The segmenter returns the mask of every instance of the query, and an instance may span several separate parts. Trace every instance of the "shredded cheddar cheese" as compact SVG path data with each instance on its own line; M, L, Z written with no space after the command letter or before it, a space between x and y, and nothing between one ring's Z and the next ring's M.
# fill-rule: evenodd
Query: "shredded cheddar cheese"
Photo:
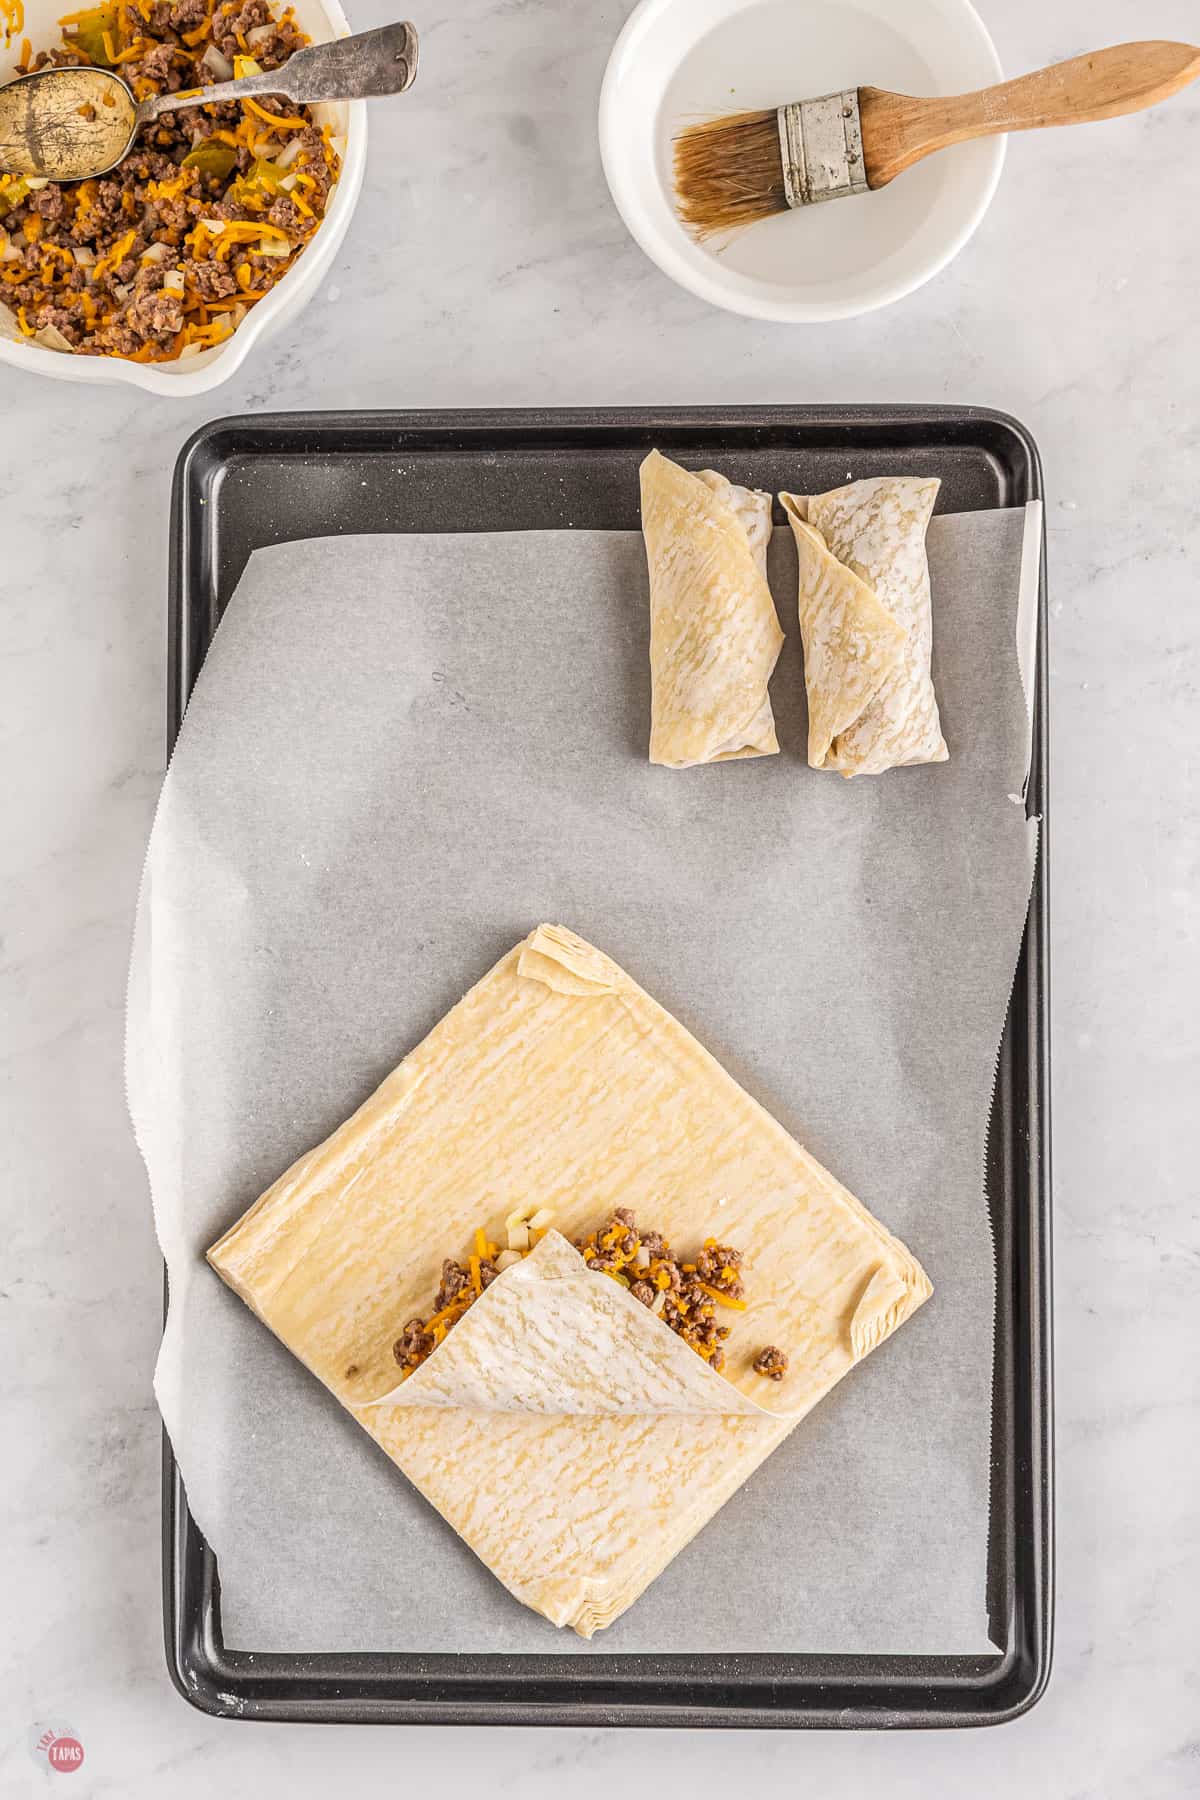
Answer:
M115 270L129 256L137 237L136 229L132 229L121 237L109 252L97 261L93 268L93 279L98 280L110 270Z
M273 128L278 129L297 130L306 128L308 121L298 116L284 116L273 114L261 106L253 97L247 96L242 103L244 107Z
M697 1283L704 1293L708 1294L714 1300L727 1307L742 1311L746 1310L746 1302L742 1299L735 1298L701 1281Z
M0 0L0 21L3 25L3 41L6 48L23 29L25 21L23 0Z

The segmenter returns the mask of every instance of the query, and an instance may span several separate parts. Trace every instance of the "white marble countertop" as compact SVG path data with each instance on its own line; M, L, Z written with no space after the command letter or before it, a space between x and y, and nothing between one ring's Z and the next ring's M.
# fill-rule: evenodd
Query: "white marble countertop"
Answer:
M717 314L667 284L626 237L603 188L592 128L598 81L627 0L437 0L419 15L425 45L416 130L379 108L364 198L338 266L303 320L215 397L185 405L0 373L5 808L2 996L8 1252L0 1269L6 1580L0 1686L0 1793L30 1795L59 1780L28 1757L28 1726L65 1717L86 1745L71 1793L125 1797L428 1791L453 1752L455 1783L521 1795L637 1793L721 1778L750 1792L857 1796L884 1782L893 1800L945 1794L1172 1797L1200 1791L1200 1696L1186 1596L1200 1592L1197 1385L1200 799L1198 788L1200 388L1194 333L1200 281L1200 90L1138 120L1013 142L1000 192L978 236L950 271L906 304L858 322L813 331L768 327ZM823 401L961 401L1009 409L1030 425L1045 453L1052 588L1054 977L1059 1585L1056 1668L1047 1698L1027 1718L997 1732L884 1737L516 1732L460 1734L223 1725L186 1708L167 1682L161 1646L158 1537L159 1426L151 1392L160 1276L142 1169L126 1123L120 1070L124 981L134 894L164 759L166 506L172 462L187 433L218 413L267 408ZM982 0L1006 67L1014 72L1131 35L1198 36L1191 0L1159 0L1152 17L1114 0ZM382 0L357 0L355 24L382 22Z

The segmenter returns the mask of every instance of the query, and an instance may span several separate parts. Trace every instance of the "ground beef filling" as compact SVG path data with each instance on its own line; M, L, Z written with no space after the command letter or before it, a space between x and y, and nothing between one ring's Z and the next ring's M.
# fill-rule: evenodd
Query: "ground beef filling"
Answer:
M732 1329L719 1321L719 1309L745 1310L744 1285L741 1274L742 1252L709 1238L691 1262L679 1259L662 1233L639 1230L632 1210L619 1207L606 1224L575 1244L588 1268L622 1284L717 1371L725 1369L725 1343ZM409 1320L393 1347L393 1355L407 1376L427 1358L500 1271L496 1264L528 1254L542 1233L531 1233L527 1248L502 1252L479 1230L474 1252L465 1265L450 1259L443 1262L441 1283L429 1317ZM756 1373L780 1381L789 1367L786 1354L773 1345L760 1352L751 1365Z
M633 1211L620 1207L602 1229L576 1244L589 1268L616 1278L719 1372L725 1365L724 1345L732 1329L719 1321L721 1307L744 1310L744 1286L740 1274L741 1252L708 1239L692 1261L680 1260L664 1237L656 1231L639 1231Z
M440 1283L429 1317L409 1320L393 1347L394 1358L407 1375L429 1356L450 1329L498 1275L496 1260L500 1253L498 1246L488 1240L482 1231L476 1231L474 1253L463 1264L451 1258L443 1260Z
M75 184L33 183L23 177L0 175L0 303L21 334L57 349L161 362L219 345L292 265L318 227L341 166L327 129L317 128L308 108L270 101L187 107L156 122L111 176ZM211 84L231 62L239 75L277 67L306 42L289 8L277 20L261 0L119 0L65 18L62 47L24 55L17 71L92 64L117 69L138 97ZM217 72L203 61L211 49L218 59Z

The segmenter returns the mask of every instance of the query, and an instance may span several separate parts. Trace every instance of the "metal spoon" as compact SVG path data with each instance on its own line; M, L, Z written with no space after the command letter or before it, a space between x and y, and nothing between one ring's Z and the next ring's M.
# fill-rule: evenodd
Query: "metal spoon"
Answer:
M418 36L413 24L405 22L299 50L277 69L208 87L160 94L139 102L118 74L96 67L46 69L21 77L0 88L0 173L73 182L108 173L131 151L140 131L167 111L259 96L277 96L302 104L401 94L414 83L418 64Z

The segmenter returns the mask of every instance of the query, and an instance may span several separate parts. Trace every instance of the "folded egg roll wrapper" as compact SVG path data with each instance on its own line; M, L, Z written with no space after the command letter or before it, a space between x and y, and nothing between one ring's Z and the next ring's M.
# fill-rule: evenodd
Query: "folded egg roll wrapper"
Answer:
M832 1386L929 1297L930 1283L912 1255L728 1075L683 1027L602 953L562 927L541 926L490 971L344 1125L285 1174L208 1253L214 1269L331 1391L515 1597L551 1621L588 1637L620 1615ZM716 1308L732 1329L720 1375L616 1280L588 1269L572 1244L624 1204L686 1256L712 1235L743 1250L746 1309ZM408 1319L428 1316L444 1256L465 1257L480 1223L492 1234L512 1206L535 1195L557 1222L523 1261L500 1274L418 1369L401 1381L391 1347ZM752 1359L768 1343L787 1349L790 1369L778 1385L753 1374Z
M859 481L821 496L779 495L793 528L799 563L798 603L809 710L809 766L836 771L847 777L948 760L932 677L932 599L925 537L941 483L935 479L882 477Z
M641 510L650 586L652 684L650 762L677 768L779 753L768 686L784 640L767 581L766 560L772 529L772 499L769 494L736 486L716 471L690 473L654 450L641 466Z

